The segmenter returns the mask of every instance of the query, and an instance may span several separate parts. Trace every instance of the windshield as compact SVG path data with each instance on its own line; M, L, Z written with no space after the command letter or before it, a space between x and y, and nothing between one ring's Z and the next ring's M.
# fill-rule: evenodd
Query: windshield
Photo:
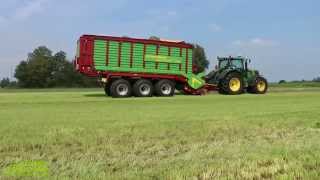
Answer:
M231 62L231 64L237 68L242 69L243 69L243 61L240 59L233 59Z
M241 69L245 68L243 66L243 60L241 59L231 59L230 62L231 64L230 65L237 68ZM227 68L225 67L229 66L228 62L230 61L227 59L222 59L224 60L219 60L219 67L218 65L219 69Z
M219 69L225 68L228 64L228 60L220 60L219 63Z

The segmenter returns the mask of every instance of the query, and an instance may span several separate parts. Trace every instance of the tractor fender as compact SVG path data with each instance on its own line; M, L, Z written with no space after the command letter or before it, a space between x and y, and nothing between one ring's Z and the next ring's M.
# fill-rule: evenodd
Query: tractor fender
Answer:
M254 86L256 82L256 79L260 76L258 71L253 70L249 70L251 71L248 71L246 76L247 80L248 86Z
M239 70L235 69L231 70L228 70L224 71L220 74L218 76L219 81L223 80L228 74L233 73L239 73L241 76L241 72Z

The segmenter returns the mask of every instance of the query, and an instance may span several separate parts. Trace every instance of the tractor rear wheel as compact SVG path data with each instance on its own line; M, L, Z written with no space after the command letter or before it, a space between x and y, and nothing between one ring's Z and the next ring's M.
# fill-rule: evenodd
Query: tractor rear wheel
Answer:
M249 92L257 94L265 94L267 91L268 87L268 83L266 79L262 77L257 77L256 80L255 85L251 87L249 87Z
M219 91L221 94L225 94L234 95L241 94L243 91L243 81L241 75L238 73L232 72L234 73L229 73L222 81L220 84Z
M155 91L156 95L161 96L173 96L175 91L175 83L169 80L164 79L159 81L155 84Z
M110 92L112 97L117 98L129 97L131 96L132 88L130 82L124 79L119 79L114 81L113 81L110 87Z
M139 80L134 83L133 90L134 95L138 97L151 97L153 94L153 84L148 80L145 79L141 79Z

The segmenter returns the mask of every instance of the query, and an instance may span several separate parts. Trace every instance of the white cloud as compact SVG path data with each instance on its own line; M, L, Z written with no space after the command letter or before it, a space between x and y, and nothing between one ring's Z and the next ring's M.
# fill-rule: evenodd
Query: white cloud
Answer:
M16 9L14 16L15 19L24 19L28 18L33 15L37 13L42 12L44 9L44 5L50 0L31 0L24 4L26 5Z
M222 27L214 23L213 24L209 24L209 29L214 32L217 32L222 30Z
M246 41L238 40L237 40L232 43L234 46L249 47L268 47L277 46L279 43L275 41L268 39L258 38L254 38Z

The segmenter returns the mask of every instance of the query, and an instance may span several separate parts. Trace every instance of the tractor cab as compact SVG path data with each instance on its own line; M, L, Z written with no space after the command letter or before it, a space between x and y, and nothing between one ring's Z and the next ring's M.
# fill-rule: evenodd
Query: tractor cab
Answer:
M236 57L218 57L218 63L215 69L206 76L205 79L208 84L216 85L218 88L220 93L227 94L240 94L246 91L250 93L263 94L267 91L268 84L265 78L263 78L257 70L252 70L248 68L248 64L252 61L251 60L240 56Z
M240 56L238 57L218 57L218 64L216 68L217 70L220 69L220 70L223 69L232 68L240 70L248 70L248 63L252 62L250 61L252 60L244 58Z

